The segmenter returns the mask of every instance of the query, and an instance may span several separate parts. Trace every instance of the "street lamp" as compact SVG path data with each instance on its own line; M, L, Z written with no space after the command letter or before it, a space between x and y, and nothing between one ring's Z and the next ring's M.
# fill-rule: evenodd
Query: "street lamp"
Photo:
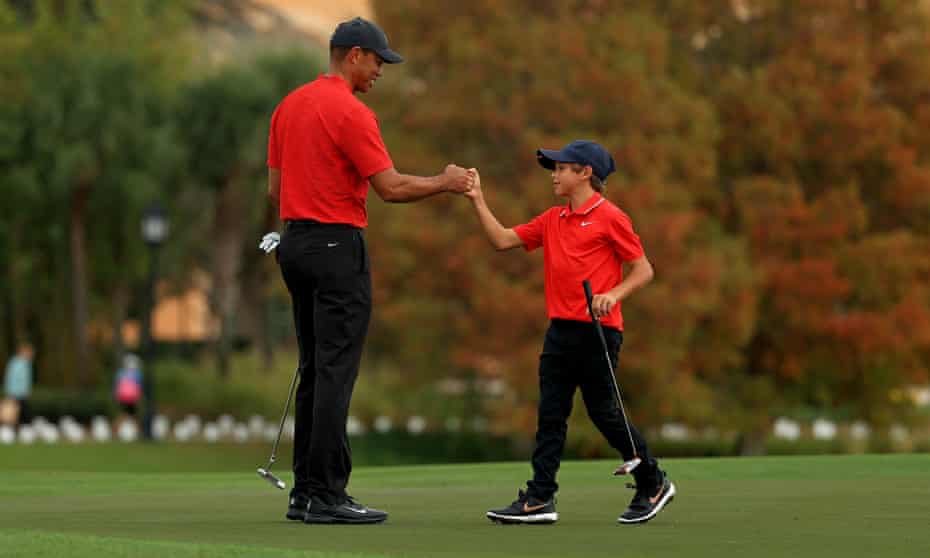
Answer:
M141 223L142 238L148 246L150 251L150 263L140 342L140 352L146 365L143 377L143 388L145 399L145 411L143 416L142 429L143 437L147 440L153 440L152 429L153 418L155 414L155 394L153 373L154 347L151 331L152 319L155 302L155 287L159 264L159 248L166 238L169 230L169 224L166 212L162 206L156 201L147 207L143 213Z

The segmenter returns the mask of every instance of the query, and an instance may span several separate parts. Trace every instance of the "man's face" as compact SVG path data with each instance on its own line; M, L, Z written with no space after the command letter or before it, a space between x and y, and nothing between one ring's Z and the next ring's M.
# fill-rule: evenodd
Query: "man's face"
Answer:
M586 166L582 168L581 172L574 170L572 163L568 163L556 162L552 173L553 187L555 195L564 197L569 196L576 191L579 187L583 186L591 175L591 171L590 167Z
M381 77L384 60L376 53L372 51L367 51L356 47L349 55L352 72L352 80L353 90L366 93L373 87L376 80Z

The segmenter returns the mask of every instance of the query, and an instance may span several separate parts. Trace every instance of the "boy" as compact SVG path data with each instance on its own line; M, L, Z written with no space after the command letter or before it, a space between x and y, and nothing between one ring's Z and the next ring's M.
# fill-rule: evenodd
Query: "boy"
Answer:
M631 524L648 522L674 497L676 490L650 454L644 439L631 424L629 434L616 402L611 380L605 373L604 353L588 311L582 282L589 278L594 293L592 306L595 316L601 320L614 369L623 334L621 301L653 278L653 270L627 215L602 196L606 177L616 169L612 157L596 142L578 140L558 151L538 149L536 158L543 167L552 170L554 194L567 199L569 205L553 207L524 225L505 229L493 215L484 200L478 173L472 190L464 195L472 200L482 226L492 246L501 251L521 246L528 251L544 247L545 293L550 324L540 359L540 396L536 445L532 459L533 477L509 507L487 511L487 518L500 523L553 523L558 520L553 498L558 486L555 480L564 448L575 388L580 387L589 416L610 444L628 460L635 455L630 443L631 435L642 463L632 472L636 482L636 493L627 510L619 516L618 523ZM629 264L630 274L623 278L622 262Z

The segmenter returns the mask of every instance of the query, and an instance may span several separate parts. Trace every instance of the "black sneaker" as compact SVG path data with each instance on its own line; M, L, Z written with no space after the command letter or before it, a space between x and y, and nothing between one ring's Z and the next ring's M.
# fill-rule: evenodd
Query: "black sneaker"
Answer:
M388 516L387 512L367 507L357 502L351 497L347 497L343 503L335 505L328 505L314 495L310 500L310 504L303 521L308 524L367 524L380 523L386 520Z
M558 515L555 509L554 497L547 501L543 501L528 495L524 490L519 490L517 499L509 507L489 510L486 515L493 522L504 524L551 524L557 521Z
M646 484L638 482L636 486L628 484L628 487L635 488L636 492L628 508L618 517L618 522L622 524L630 524L645 523L657 515L676 495L676 487L660 469L658 473L661 480L656 484L650 483Z
M293 488L290 493L288 508L286 515L287 520L301 521L304 519L310 499L306 493L298 492Z

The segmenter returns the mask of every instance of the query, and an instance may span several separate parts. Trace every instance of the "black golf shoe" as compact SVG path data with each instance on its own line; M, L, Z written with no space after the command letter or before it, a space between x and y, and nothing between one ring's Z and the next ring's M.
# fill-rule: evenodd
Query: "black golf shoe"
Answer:
M302 521L304 518L310 500L306 493L297 492L296 489L292 489L290 493L288 508L286 515L287 520Z
M635 488L636 492L628 508L618 517L618 522L622 524L633 524L644 523L655 517L676 495L676 487L661 470L656 469L658 480L653 477L651 482L642 482L638 479L636 485L627 485L628 487Z
M388 516L387 512L366 507L350 497L340 504L334 505L327 504L317 497L312 495L309 507L303 519L304 523L311 524L369 524L380 523L386 520Z
M558 516L556 511L554 497L545 502L527 494L522 490L518 490L518 499L505 508L489 510L486 515L493 522L504 524L550 524L557 522Z

